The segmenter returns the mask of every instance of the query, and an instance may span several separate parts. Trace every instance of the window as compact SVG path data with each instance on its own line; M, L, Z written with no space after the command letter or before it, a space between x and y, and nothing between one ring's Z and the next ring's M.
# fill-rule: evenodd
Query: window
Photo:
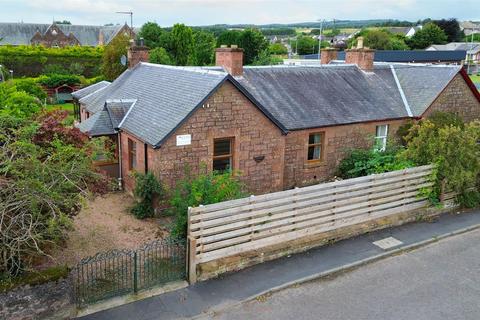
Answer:
M135 169L137 165L136 160L136 142L130 139L128 139L128 160L129 170L131 170Z
M223 138L221 139L215 139L214 142L213 166L213 170L220 171L224 171L233 169L233 138Z
M388 125L378 125L376 127L375 146L375 150L380 151L385 151L387 143L388 129Z
M323 133L311 133L310 135L309 133L308 145L307 160L310 161L321 161L322 157L323 139Z

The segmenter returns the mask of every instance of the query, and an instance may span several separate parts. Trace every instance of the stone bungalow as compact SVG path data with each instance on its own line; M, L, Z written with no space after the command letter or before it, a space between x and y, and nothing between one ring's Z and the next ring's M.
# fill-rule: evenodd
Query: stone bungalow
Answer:
M400 126L410 119L421 119L436 110L456 112L467 120L480 119L480 95L460 66L373 63L374 51L364 48L348 50L345 63L332 63L336 58L336 51L322 51L323 66L277 66L243 67L243 50L233 47L216 49L216 67L173 67L142 62L130 64L129 69L110 84L104 84L79 99L81 118L80 129L92 136L108 135L118 144L118 175L123 186L130 191L133 186L132 171L153 172L165 183L172 186L183 176L187 164L196 173L204 163L208 170L223 170L230 168L241 172L241 177L252 194L265 193L326 180L334 174L336 167L348 149L371 146L375 139L381 148ZM136 53L145 58L146 54L137 48Z

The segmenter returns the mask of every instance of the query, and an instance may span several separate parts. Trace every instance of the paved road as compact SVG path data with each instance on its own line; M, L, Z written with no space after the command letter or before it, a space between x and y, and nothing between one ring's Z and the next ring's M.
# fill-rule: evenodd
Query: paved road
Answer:
M367 320L382 319L429 320L444 319L453 320L480 319L480 229L449 238L420 249L371 264L328 280L320 280L278 292L271 296L241 305L207 318L216 320L273 319L324 319L333 320L342 319Z

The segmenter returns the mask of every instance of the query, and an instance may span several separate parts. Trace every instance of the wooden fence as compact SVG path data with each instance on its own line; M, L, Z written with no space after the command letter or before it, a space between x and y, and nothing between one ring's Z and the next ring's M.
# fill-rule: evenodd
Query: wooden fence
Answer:
M428 202L421 194L421 190L432 186L430 179L433 166L422 166L392 172L327 183L257 196L197 207L189 209L188 228L189 250L189 275L191 283L196 281L196 265L223 258L316 234L341 228L396 214L426 207Z

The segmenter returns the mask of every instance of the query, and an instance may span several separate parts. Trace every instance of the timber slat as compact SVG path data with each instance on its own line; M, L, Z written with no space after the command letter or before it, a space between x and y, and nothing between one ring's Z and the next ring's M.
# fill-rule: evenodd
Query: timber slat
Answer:
M188 235L194 245L192 253L195 264L202 263L277 244L337 229L404 212L426 207L429 202L423 197L419 197L420 191L433 185L429 178L433 167L429 165L397 171L338 181L246 198L193 208L189 208ZM455 197L451 193L446 198Z

